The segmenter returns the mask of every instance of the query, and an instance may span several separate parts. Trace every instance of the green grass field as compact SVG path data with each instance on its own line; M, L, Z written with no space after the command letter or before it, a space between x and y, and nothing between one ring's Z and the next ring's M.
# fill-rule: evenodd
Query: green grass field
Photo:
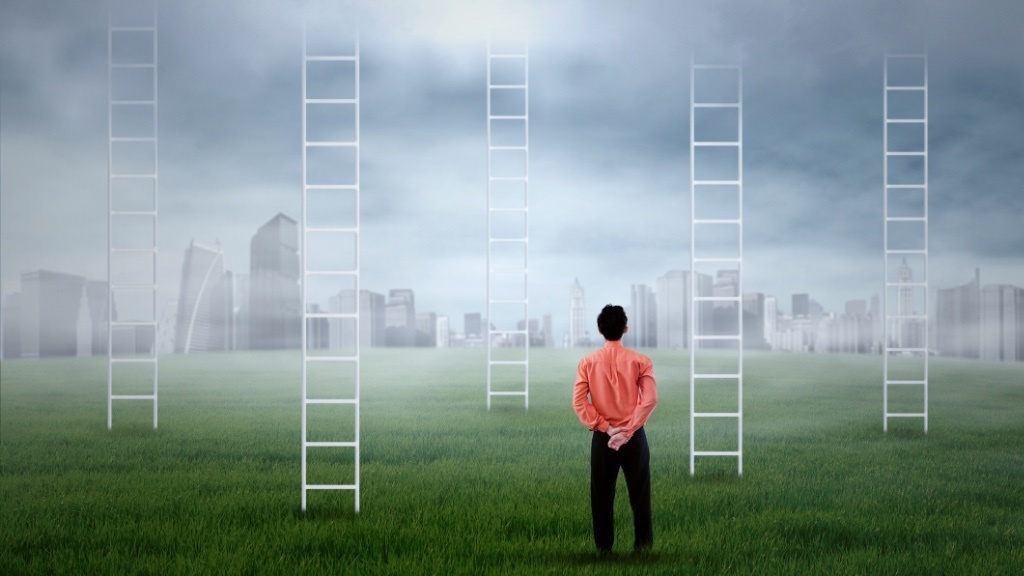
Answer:
M687 356L652 351L661 400L648 425L652 456L655 550L646 557L633 557L631 516L622 480L617 501L617 557L599 560L592 552L589 509L589 433L577 421L569 402L579 351L541 350L532 352L530 410L523 411L521 398L497 398L490 413L485 410L483 351L373 350L363 354L362 511L355 516L351 492L311 492L308 513L300 510L300 360L296 353L217 354L161 357L159 430L152 430L150 402L115 402L114 430L106 430L106 359L3 362L0 386L0 574L719 574L1022 574L1024 555L1024 366L932 359L930 431L925 436L919 418L895 421L882 433L881 358L748 353L745 364L744 475L737 478L735 458L699 458L696 478L689 475ZM352 468L318 456L311 464L312 481L343 481ZM325 436L338 432L320 419L311 431Z

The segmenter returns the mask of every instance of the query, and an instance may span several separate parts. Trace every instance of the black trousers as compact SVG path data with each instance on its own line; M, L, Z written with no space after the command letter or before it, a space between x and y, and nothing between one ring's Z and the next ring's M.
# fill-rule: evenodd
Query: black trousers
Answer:
M614 500L619 467L623 469L633 515L634 531L634 547L638 549L649 548L653 543L653 532L651 511L650 456L645 430L641 427L635 431L630 440L616 452L607 446L610 436L602 432L593 432L591 458L591 502L595 543L598 549L611 551L614 539Z

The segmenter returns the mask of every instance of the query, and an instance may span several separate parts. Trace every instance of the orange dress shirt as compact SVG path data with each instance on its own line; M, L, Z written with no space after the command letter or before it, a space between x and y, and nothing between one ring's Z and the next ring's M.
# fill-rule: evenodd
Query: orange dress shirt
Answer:
M634 431L644 425L657 404L656 382L653 373L653 365L650 359L644 355L624 347L620 341L606 341L605 347L586 356L578 363L578 372L573 395L573 407L581 422L591 430L604 432L611 426L627 428L622 432L630 439Z

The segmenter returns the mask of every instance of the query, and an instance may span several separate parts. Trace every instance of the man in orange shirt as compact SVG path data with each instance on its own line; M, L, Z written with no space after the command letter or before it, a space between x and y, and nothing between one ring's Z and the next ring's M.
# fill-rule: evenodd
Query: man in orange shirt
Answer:
M634 550L649 549L653 543L650 488L650 455L644 425L657 404L656 384L651 359L622 345L620 337L628 331L626 314L621 306L606 305L597 318L599 330L606 340L604 348L587 355L579 362L573 397L573 407L581 422L593 431L591 450L591 501L595 543L601 553L611 553L614 536L614 496L619 467L624 471L634 522Z

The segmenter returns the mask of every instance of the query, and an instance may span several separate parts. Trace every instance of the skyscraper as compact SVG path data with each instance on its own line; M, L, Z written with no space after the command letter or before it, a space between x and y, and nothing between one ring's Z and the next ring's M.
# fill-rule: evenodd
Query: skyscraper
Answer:
M935 295L935 345L940 355L970 358L978 358L981 338L981 297L980 270L976 268L972 280L960 286L946 289L937 289Z
M543 315L543 332L544 346L548 348L553 348L555 345L553 334L552 317L550 313Z
M690 342L690 316L689 309L692 278L690 272L681 270L672 270L657 279L655 293L656 299L656 344L659 349L688 349ZM699 302L696 309L698 329L701 334L710 334L712 318L712 309L708 302ZM713 289L712 278L704 273L697 273L696 281L699 296L711 296Z
M433 312L417 312L415 317L416 337L416 346L421 347L437 347L437 314Z
M176 322L175 351L181 353L200 351L218 351L227 349L228 342L227 331L231 316L224 278L223 255L221 247L201 244L193 240L185 252L182 271Z
M808 318L810 313L810 302L809 295L805 293L801 294L792 294L792 308L791 315L793 319L802 318Z
M1022 336L1021 323L1024 318L1022 311L1024 304L1024 290L1011 285L994 284L985 286L981 292L981 346L980 355L983 360L1012 361L1024 360L1021 343Z
M249 349L295 349L301 347L301 334L300 261L298 251L298 229L296 221L283 214L279 213L257 231L250 242L250 290Z
M583 347L589 345L586 328L587 324L586 319L586 313L584 299L584 291L577 278L576 278L570 292L570 324L569 341L571 347Z
M657 313L656 294L651 288L643 284L633 284L631 287L630 302L628 315L629 321L629 330L625 336L627 345L636 347L653 348L657 346Z
M44 270L21 273L21 285L20 352L22 357L75 356L78 352L78 326L86 281L84 277Z
M436 322L436 348L450 348L450 335L449 318L445 315L438 315Z
M416 317L414 292L410 289L391 289L389 295L386 310L385 323L387 346L416 346Z
M764 337L765 329L765 304L766 298L763 293L748 293L743 295L743 347L754 349L768 349L768 342Z
M777 319L778 313L776 297L769 295L764 298L764 312L763 337L767 346L771 349L775 349L775 336L777 332Z
M367 290L361 288L359 314L360 348L382 347L387 345L385 322L386 304L384 295ZM354 322L330 321L329 335L330 349L343 349L349 346L354 342L352 333ZM329 299L329 313L350 313L355 311L354 296L354 291L350 289L342 291Z

